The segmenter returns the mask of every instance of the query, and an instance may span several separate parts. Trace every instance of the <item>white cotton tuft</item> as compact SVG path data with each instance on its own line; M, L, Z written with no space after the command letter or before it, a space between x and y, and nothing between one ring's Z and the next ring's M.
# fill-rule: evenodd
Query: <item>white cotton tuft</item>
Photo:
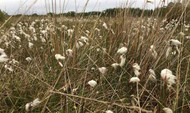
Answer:
M102 67L97 69L101 72L100 73L104 75L104 73L105 75L107 71L108 71L106 67Z
M170 42L170 46L171 45L177 46L183 44L181 42L175 39L172 39L168 42Z
M169 108L163 108L163 111L166 113L173 113L173 111Z
M127 48L125 47L121 47L123 48L118 49L117 53L120 54L126 54L127 52Z
M154 70L153 69L149 69L149 79L152 81L156 81L156 75Z
M27 57L26 60L27 61L29 62L33 59L31 57Z
M151 45L150 49L151 55L152 55L154 59L156 59L158 54L157 53L155 49L155 46L153 45Z
M104 113L115 113L113 111L109 110L108 110Z
M120 56L121 61L119 65L121 66L119 67L123 67L124 66L126 61L126 57L123 55Z
M170 87L174 84L176 83L175 79L176 81L176 76L174 76L171 70L167 69L163 69L161 72L161 77L164 81L165 79L169 88Z
M105 29L108 29L108 27L106 23L104 21L103 26Z
M34 44L30 42L28 44L29 49L30 48L32 48Z
M131 82L129 83L133 82L131 83L140 82L140 79L137 77L132 77L129 82Z
M97 84L98 83L94 80L90 80L88 83L91 87L95 87Z
M0 48L0 63L3 62L7 62L9 60L5 52L4 53L4 49Z
M66 51L66 55L70 57L73 57L73 50L71 49L67 49Z
M59 54L55 54L56 61L57 60L65 60L65 57Z
M26 111L30 111L34 108L38 106L41 102L39 99L40 98L37 98L31 102L26 104L25 107Z
M133 69L135 74L137 77L141 74L140 70L140 66L136 63L133 64Z
M119 66L121 65L117 63L113 63L111 66L115 69Z

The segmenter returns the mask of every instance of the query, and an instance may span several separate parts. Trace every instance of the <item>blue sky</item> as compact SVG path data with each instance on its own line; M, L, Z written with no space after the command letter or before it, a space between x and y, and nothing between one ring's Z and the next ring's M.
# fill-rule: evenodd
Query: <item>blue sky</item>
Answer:
M31 5L35 0L0 0L0 9L8 13L9 14L23 14ZM109 8L120 7L124 5L124 2L125 4L127 0L89 0L88 7L87 5L86 11L101 11ZM63 7L64 1L65 1L64 9L65 12L70 11L74 11L81 12L87 0L57 0L56 1L57 13L61 12L63 11ZM28 14L36 13L41 14L45 14L50 11L49 10L50 8L52 12L52 10L51 6L52 0L42 0L37 0L37 1L27 13ZM144 7L145 0L128 0L128 6L137 7L141 8ZM153 0L155 1L154 4L147 4L146 7L147 8L151 9L157 6L158 6L160 0ZM171 0L166 0L166 4ZM23 7L20 6L24 3ZM45 1L46 1L46 5L46 6L45 7ZM21 7L20 10L19 9L18 11L19 7ZM47 9L46 11L46 7L47 6ZM54 2L55 0L53 0Z

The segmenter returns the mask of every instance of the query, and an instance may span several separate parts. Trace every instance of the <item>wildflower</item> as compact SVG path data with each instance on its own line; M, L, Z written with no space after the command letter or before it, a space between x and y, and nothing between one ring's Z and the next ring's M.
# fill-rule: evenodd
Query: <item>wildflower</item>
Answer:
M120 54L125 54L127 52L127 48L125 47L121 47L123 48L118 49L117 53Z
M26 104L25 107L26 111L30 111L34 108L38 106L41 102L38 97L36 100L35 98L35 100L31 102Z
M109 110L108 110L104 113L115 113L113 111Z
M55 54L56 61L57 60L65 60L65 57L59 54Z
M121 61L119 65L121 66L119 67L123 67L124 66L126 61L126 57L123 55L120 56Z
M136 82L140 82L140 79L137 77L132 77L129 82L135 83Z
M156 81L156 75L153 69L149 69L149 79L152 81Z
M121 65L117 63L113 63L111 66L115 69L119 66Z
M97 69L101 72L100 73L104 75L107 71L107 68L106 67L102 67Z
M73 55L73 53L72 49L67 49L66 51L66 55L70 57L74 56Z
M171 70L167 69L163 69L161 72L161 77L162 79L167 81L168 88L169 87L171 87L174 83L175 85L176 76L174 76Z
M173 111L169 108L163 108L164 112L167 113L173 113Z
M98 83L94 80L90 80L88 83L91 87L95 87L97 84Z
M26 60L26 61L30 62L32 60L31 57L27 57Z

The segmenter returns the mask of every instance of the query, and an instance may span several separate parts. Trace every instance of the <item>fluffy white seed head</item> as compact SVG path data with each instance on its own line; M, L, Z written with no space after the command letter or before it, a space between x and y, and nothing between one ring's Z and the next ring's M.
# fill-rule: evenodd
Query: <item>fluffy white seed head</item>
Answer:
M168 42L170 42L170 45L178 46L182 44L181 42L175 39L172 39Z
M98 83L94 80L90 80L88 83L91 87L95 87L97 84Z
M115 113L113 111L109 110L108 110L104 113Z
M108 29L108 27L106 23L104 21L103 26L105 29Z
M154 70L153 69L149 69L149 79L152 81L156 81L156 75Z
M73 50L71 49L67 49L66 51L66 55L70 57L74 56L73 55Z
M138 70L140 70L140 66L136 63L133 64L133 69L136 70L140 71Z
M119 67L123 67L124 66L126 61L126 57L123 55L120 56L121 61L119 65L121 66Z
M55 54L56 61L57 60L65 60L65 57L59 54Z
M28 102L25 106L25 110L27 111L30 111L34 108L38 106L41 102L39 99L40 98L36 98L36 99L29 103Z
M33 59L31 57L27 57L26 60L27 61L29 62Z
M104 75L104 73L105 75L107 71L108 71L106 67L100 67L102 68L98 68L99 72Z
M120 54L126 54L127 52L127 48L125 47L121 47L123 48L118 49L117 53Z
M163 111L166 113L173 113L173 111L169 108L163 108Z
M121 65L117 63L113 63L111 66L115 69L119 66Z
M174 76L171 70L167 69L163 69L161 72L161 78L167 82L168 87L172 87L171 86L176 83L175 79L176 81L176 76Z
M135 83L136 82L140 82L140 79L137 77L132 77L129 82Z

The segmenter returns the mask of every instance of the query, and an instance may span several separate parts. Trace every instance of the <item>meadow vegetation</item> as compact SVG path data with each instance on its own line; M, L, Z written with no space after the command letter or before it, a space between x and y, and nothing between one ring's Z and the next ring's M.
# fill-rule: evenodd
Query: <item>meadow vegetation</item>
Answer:
M143 10L127 8L121 8L116 11L107 10L103 13L96 12L87 14L67 15L50 13L49 15L40 15L24 16L20 15L14 16L0 25L0 112L5 113L19 113L26 112L39 113L37 112L45 113L49 112L56 113L92 113L160 113L164 112L169 113L189 113L190 105L190 25L188 19L188 6L177 3L171 3L166 7L158 8L154 10ZM174 13L176 6L181 9L179 13Z

